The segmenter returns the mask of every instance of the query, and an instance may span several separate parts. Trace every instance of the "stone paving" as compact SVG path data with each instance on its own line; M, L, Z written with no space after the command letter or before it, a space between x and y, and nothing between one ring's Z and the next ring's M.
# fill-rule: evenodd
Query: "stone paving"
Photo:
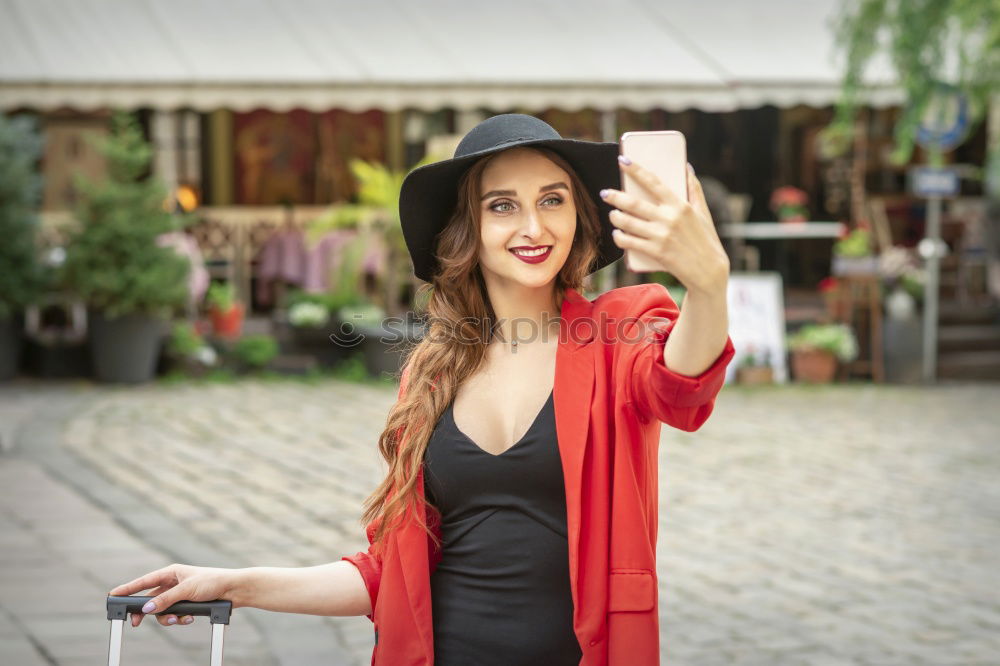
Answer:
M659 556L662 663L666 666L1000 665L1000 483L1000 384L891 387L860 384L826 387L725 388L708 423L694 434L664 428L661 443ZM208 566L307 566L333 561L368 546L359 519L361 504L386 471L374 445L396 393L393 387L326 381L316 384L246 380L231 384L150 385L124 388L15 382L0 389L3 453L0 459L0 664L100 664L108 648L102 596L112 586L175 560ZM226 664L358 665L369 663L373 634L367 617L323 618L238 609L226 637ZM147 620L135 633L126 627L126 655L149 663L202 664L209 632L201 617L193 627L165 628Z

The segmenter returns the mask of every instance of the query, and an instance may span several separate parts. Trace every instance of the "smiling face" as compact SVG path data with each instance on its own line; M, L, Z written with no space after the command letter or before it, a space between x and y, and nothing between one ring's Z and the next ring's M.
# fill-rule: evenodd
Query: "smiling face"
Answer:
M486 283L511 281L525 287L541 287L553 281L569 255L577 225L577 214L569 174L545 156L529 148L513 148L500 153L489 162L480 179L480 200L481 224L479 260Z

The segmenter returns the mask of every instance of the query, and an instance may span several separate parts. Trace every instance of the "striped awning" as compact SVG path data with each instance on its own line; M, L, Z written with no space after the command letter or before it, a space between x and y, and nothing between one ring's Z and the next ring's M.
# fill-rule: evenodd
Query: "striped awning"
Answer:
M838 97L842 65L834 50L830 20L839 7L837 0L806 0L675 2L647 0L506 0L502 3L450 0L89 0L0 0L0 108L89 109L112 106L207 110L290 109L459 109L648 109L721 111L760 106L831 105ZM868 101L873 106L897 105L903 98L880 63L870 70Z

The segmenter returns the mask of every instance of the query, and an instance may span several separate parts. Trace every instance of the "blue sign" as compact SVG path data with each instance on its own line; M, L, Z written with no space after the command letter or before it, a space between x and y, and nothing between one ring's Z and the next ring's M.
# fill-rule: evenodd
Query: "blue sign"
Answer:
M957 195L960 190L960 179L956 170L949 168L924 167L912 167L908 172L911 191L917 196L926 197L939 196L944 197Z
M963 142L970 124L969 104L966 95L952 85L940 83L937 87L921 118L919 125L916 130L915 141L924 148L932 150L949 151Z

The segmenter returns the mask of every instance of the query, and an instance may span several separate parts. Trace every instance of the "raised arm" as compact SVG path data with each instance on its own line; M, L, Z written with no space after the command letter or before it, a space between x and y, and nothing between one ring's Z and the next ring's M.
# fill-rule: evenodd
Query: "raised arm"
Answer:
M709 417L714 407L714 402L725 381L725 370L735 353L731 338L725 333L728 322L717 313L718 303L714 301L685 302L685 313L681 312L665 286L657 283L641 284L636 297L628 308L628 316L638 318L637 333L643 333L642 341L621 345L618 351L620 381L626 388L628 398L640 414L649 419L653 418L684 431L696 431ZM700 373L690 376L666 367L666 357L683 369L704 368ZM718 349L718 340L723 334L725 339L717 356L709 361L710 349Z

